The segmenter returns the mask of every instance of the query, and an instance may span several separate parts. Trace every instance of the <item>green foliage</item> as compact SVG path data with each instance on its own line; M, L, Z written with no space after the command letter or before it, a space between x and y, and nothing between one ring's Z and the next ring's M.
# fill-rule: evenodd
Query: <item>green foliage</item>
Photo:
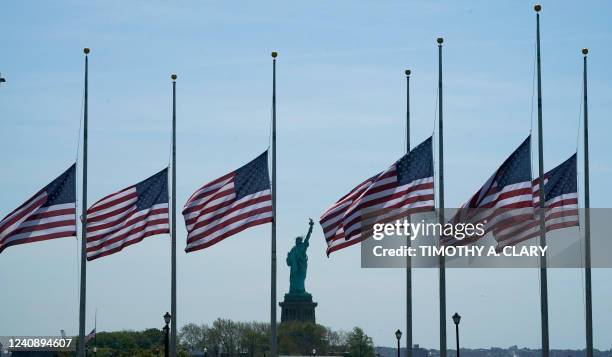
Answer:
M189 323L180 330L178 338L181 344L187 349L191 351L204 351L204 348L211 345L210 340L210 330L207 325L198 325L193 323Z
M356 327L349 333L347 341L349 356L352 357L374 357L375 353L372 338L366 335L362 329L358 327Z
M206 348L207 357L260 357L269 356L270 327L269 323L251 322L238 322L227 319L217 319L210 325L187 324L180 329L177 354L181 357L189 356L194 352L203 353ZM278 332L279 354L310 356L313 349L317 349L317 355L344 355L348 354L352 357L374 357L373 341L359 328L355 328L349 333L338 331L310 322L291 322L279 324ZM142 331L99 332L94 340L88 344L89 356L94 345L98 348L96 357L163 357L164 347L164 332L158 329L147 329Z
M206 347L208 357L227 356L263 356L269 349L269 343L270 329L269 324L265 323L251 322L247 323L237 322L227 319L218 319L213 322L212 326L191 324L186 325L180 330L179 337L179 342L186 351L203 352Z
M262 357L269 354L270 325L266 323L252 322L247 323L234 321L226 319L218 319L211 325L204 325L190 324L186 325L180 330L179 339L182 348L187 351L203 352L206 347L208 357ZM333 354L342 355L348 351L348 333L341 331L334 331L321 325L308 322L297 322L280 323L278 331L278 346L280 354L291 355L311 355L313 349L317 349L317 355ZM371 338L367 338L371 347ZM369 357L365 352L362 356ZM364 351L370 351L366 347Z
M101 357L112 356L155 356L155 349L163 351L163 335L162 331L154 329L149 329L142 331L128 331L106 332L99 332L95 338L95 342L91 341L88 346L90 350L95 343L98 350L97 355Z
M318 354L327 354L329 345L326 337L328 332L326 327L310 322L295 322L282 323L279 327L278 334L278 345L280 354L295 355L300 355L307 356L312 354L312 350L316 349Z
M344 354L348 349L347 342L349 333L344 331L334 331L330 329L332 328L327 328L327 337L326 337L329 347L329 354L337 355Z
M97 333L96 337L88 345L88 349L90 353L94 345L98 348L96 357L129 357L133 356L138 357L156 357L163 356L164 348L164 336L163 331L156 329L147 329L142 331L129 331L101 332ZM184 351L176 351L181 356L187 356Z
M270 332L270 325L266 323L250 322L252 323L240 323L239 328L240 339L239 342L242 351L246 352L248 356L252 357L255 356L262 356L269 350Z

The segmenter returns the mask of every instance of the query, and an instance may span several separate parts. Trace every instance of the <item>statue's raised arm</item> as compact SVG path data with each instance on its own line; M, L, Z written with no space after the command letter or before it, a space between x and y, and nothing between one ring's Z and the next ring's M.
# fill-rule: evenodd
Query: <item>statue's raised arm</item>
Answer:
M301 237L296 237L295 244L288 253L286 261L288 266L290 266L290 289L289 294L303 295L307 294L305 290L304 283L306 276L308 262L307 249L309 245L309 241L313 228L314 223L311 218L309 221L309 229L305 238Z
M309 221L309 229L304 241L307 245L309 242L309 240L313 230L313 227L314 223L312 218L310 218Z

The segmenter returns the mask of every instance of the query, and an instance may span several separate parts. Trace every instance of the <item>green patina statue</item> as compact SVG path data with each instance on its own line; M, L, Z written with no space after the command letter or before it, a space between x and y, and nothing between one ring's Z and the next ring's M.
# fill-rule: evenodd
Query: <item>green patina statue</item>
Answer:
M286 262L290 269L290 284L289 295L309 295L305 289L305 281L307 269L307 262L308 258L306 252L309 245L309 241L313 228L314 223L311 218L309 221L309 229L305 239L298 237L295 240L295 246L291 249L287 255Z

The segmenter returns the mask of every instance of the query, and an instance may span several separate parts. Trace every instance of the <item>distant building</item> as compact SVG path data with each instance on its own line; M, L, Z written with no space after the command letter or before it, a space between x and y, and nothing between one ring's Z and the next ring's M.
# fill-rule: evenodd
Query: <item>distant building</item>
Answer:
M415 357L425 357L429 356L429 351L426 349L422 348L421 349L419 344L414 344L412 350L412 356Z

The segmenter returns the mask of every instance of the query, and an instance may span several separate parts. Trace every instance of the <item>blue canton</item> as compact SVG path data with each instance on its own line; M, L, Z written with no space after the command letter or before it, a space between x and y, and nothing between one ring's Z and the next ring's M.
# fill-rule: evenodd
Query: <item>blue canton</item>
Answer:
M496 181L499 189L509 185L524 182L529 182L532 180L531 167L531 158L530 135L525 140L511 155L501 166L498 171Z
M69 203L76 203L76 164L73 164L71 167L48 185L44 189L49 197L42 207L48 207L54 205Z
M419 179L430 177L433 177L433 171L432 138L430 137L409 152L396 162L396 166L398 181L399 185L404 185Z
M138 211L150 208L154 205L169 202L168 185L168 169L166 168L158 173L136 184L137 197L138 197L136 204L137 210Z
M268 170L268 151L265 152L253 160L235 171L234 186L236 194L236 201L246 196L269 189L271 188Z
M568 193L577 193L577 162L576 153L564 162L552 170L547 173L548 180L545 185L545 201Z

